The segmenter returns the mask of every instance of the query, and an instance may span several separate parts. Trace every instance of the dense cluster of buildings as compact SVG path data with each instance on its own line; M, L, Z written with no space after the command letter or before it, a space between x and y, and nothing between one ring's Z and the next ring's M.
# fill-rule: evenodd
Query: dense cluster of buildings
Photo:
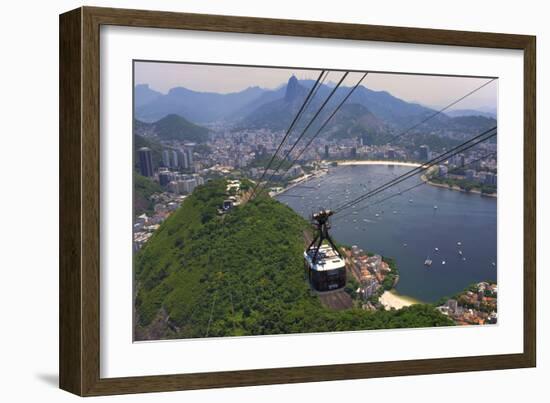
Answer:
M193 149L196 144L189 143L185 143L185 145L180 145L179 149L170 147L162 150L162 159L160 164L163 168L175 170L182 170L193 171L198 168L193 156ZM155 168L153 158L153 153L151 149L147 147L142 147L138 150L139 164L139 169L142 176L149 177L153 177L155 174Z
M167 193L155 194L151 196L154 202L154 206L152 214L148 214L144 213L135 218L133 226L133 247L134 251L139 250L149 239L159 227L161 223L173 213L182 203L186 196L177 195L166 192Z
M191 193L199 185L204 184L204 178L197 173L193 173L193 152L191 147L179 151L172 148L162 150L162 161L159 167L155 168L151 148L143 147L138 150L139 166L140 174L157 182L165 192L155 193L150 196L154 206L153 213L149 215L144 213L135 218L133 229L133 243L134 251L139 250L148 240L166 218L181 205L186 195Z
M216 165L227 167L230 169L242 169L247 167L253 161L263 156L270 156L274 153L278 146L284 133L280 131L274 131L267 129L250 129L234 130L223 127L210 127L214 130L211 138L208 142L210 153L201 155L201 163L206 167L211 167Z
M342 249L346 257L349 269L360 285L358 292L367 303L372 297L377 296L383 291L383 283L386 278L392 271L388 263L384 261L380 255L374 255L370 256L357 246L353 245L351 249ZM393 286L399 280L396 274ZM367 308L373 307L367 304Z
M191 167L193 164L193 155L192 148L188 148L181 152L174 149L164 149L162 152L162 162L160 167L155 170L152 156L152 150L146 147L143 147L138 150L139 160L139 168L141 175L149 177L158 182L160 186L171 193L178 194L188 194L192 192L196 186L204 184L204 178L200 175L196 173L188 173L194 171Z
M358 139L352 139L340 140L336 143L327 143L317 148L317 153L323 160L343 160L347 159L358 160L378 160L407 161L415 158L407 149L397 145L363 145L361 138Z
M442 305L436 308L442 313L450 317L459 325L473 325L493 324L497 322L497 297L498 291L496 283L480 282L466 291L453 298L448 300Z
M444 163L439 165L437 171L437 177L443 179L452 179L460 181L466 181L474 183L496 187L497 185L497 163L496 156L492 156L487 158L481 158L484 156L478 151L474 151L466 155L463 153L457 154ZM486 156L487 151L484 152Z
M211 174L226 175L238 170L244 175L253 179L259 178L264 172L264 166L254 163L263 159L269 160L278 148L284 132L265 128L253 129L245 129L233 128L223 123L209 124L211 135L206 145L198 146L192 143L175 141L161 142L166 147L162 151L160 166L169 170L165 173L155 172L151 149L143 148L138 151L140 171L143 176L156 178L162 186L172 182L170 190L181 195L193 190L193 178L198 186L200 182L196 175L205 177ZM322 161L354 159L361 160L377 160L425 162L431 160L434 154L429 145L425 144L415 147L410 144L393 144L371 145L365 143L366 134L355 137L335 140L320 136L305 151L300 147L287 159L291 161L298 150L302 153L299 160L287 170L271 168L265 175L276 181L286 180L304 175L304 165ZM496 157L478 160L484 154L496 150L496 143L483 143L473 149L454 156L439 166L439 173L442 177L475 182L496 187ZM277 154L282 157L289 151L295 139L291 137ZM196 174L193 177L185 176L174 178L177 173L185 175Z

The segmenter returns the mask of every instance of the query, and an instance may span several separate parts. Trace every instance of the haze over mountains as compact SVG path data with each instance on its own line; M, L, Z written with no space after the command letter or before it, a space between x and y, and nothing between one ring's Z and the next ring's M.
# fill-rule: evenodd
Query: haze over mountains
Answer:
M267 128L274 130L283 130L287 128L313 85L314 80L299 80L292 76L286 84L272 90L258 87L251 87L239 92L224 94L209 92L199 92L181 87L172 88L166 95L153 90L146 84L136 85L134 96L135 118L144 122L155 122L169 115L178 115L195 124L199 125L222 121L231 122L235 127L252 129ZM341 138L353 137L362 132L378 134L406 128L435 113L435 110L416 103L407 102L392 95L385 91L374 91L360 85L330 122L323 134L330 137ZM490 112L464 109L438 115L423 127L429 131L448 130L463 130L470 132L494 126L496 121ZM303 121L307 122L314 114L332 90L333 86L324 84L320 87L305 114ZM340 86L311 130L315 130L352 88Z

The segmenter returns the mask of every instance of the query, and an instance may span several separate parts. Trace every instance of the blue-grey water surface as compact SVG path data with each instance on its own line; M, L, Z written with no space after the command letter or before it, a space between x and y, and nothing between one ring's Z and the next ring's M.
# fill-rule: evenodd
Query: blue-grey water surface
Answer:
M417 175L388 190L334 216L331 231L333 238L338 242L349 245L357 245L367 251L395 258L400 272L400 280L396 288L399 293L413 297L424 302L434 302L442 297L453 295L473 283L485 280L496 281L497 225L497 199L435 187L430 185L423 185L406 192L402 191L421 181ZM412 169L412 167L379 165L333 167L328 174L291 189L277 197L303 216L308 218L312 212L321 208L334 208ZM368 208L364 206L400 192L402 194ZM433 262L429 268L424 264L428 256Z

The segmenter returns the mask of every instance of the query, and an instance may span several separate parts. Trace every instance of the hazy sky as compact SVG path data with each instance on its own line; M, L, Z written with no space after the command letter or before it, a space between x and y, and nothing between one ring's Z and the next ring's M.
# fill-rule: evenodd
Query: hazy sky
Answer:
M197 91L226 93L240 91L251 86L273 89L287 82L290 76L294 74L299 79L316 79L321 71L311 70L202 65L173 63L135 62L135 84L148 84L153 89L166 94L170 88L181 86ZM472 78L370 73L362 84L370 89L380 91L384 90L401 99L433 107L443 107L485 83L488 79ZM496 108L497 98L497 79L495 81L463 100L451 109ZM350 73L344 82L343 86L353 86L362 74L358 73ZM326 82L337 82L343 72L331 72Z

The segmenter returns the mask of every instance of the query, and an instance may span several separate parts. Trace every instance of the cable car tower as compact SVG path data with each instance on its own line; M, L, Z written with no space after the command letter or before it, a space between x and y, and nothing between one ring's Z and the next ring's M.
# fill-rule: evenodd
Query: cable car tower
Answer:
M330 236L328 230L330 229L329 218L333 215L333 211L324 209L312 215L312 223L316 229L316 234L314 238L307 248L304 253L304 263L308 276L309 281L313 289L321 292L339 289L345 286L346 282L346 276L345 261L334 242Z

